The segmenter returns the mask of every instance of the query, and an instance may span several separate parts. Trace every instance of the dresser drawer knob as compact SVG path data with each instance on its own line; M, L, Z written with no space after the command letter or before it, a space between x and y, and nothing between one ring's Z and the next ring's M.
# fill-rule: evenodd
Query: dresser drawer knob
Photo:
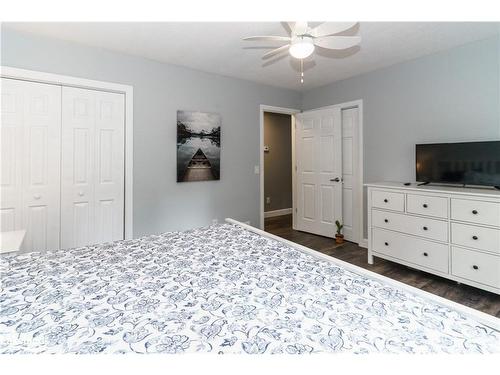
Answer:
M386 245L384 246L389 246L389 243L387 242L383 243Z
M424 203L423 206L423 208L427 208L428 206L428 205Z
M478 211L476 210L472 210L472 214L477 215L478 213Z
M388 219L384 219L384 222L387 223L389 222Z
M429 253L425 252L422 254L426 257L429 255L427 254Z
M480 268L476 265L472 265L474 266L472 267L474 270L478 270Z
M475 235L473 235L472 238L474 240L478 240L478 237Z
M425 231L429 230L428 229L428 227L424 226L423 229Z
M384 203L388 203L388 199L384 199Z

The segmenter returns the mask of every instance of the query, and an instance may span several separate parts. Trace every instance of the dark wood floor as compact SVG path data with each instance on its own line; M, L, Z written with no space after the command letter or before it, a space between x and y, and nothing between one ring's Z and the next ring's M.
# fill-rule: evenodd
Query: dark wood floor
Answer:
M341 245L336 245L334 239L324 237L298 231L292 230L292 215L286 215L265 219L265 230L268 232L342 260L426 291L495 316L500 318L500 296L495 294L449 280L382 259L376 257L373 265L367 264L367 250L360 247L353 243L347 242Z

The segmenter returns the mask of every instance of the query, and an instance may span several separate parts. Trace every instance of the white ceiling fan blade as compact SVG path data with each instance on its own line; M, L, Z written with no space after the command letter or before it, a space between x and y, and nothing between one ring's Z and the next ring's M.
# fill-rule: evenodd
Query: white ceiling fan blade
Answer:
M327 22L321 24L315 28L311 30L311 35L315 37L320 37L324 36L333 35L342 32L351 28L359 22Z
M338 50L345 49L358 45L361 41L361 37L357 36L328 36L320 38L315 38L313 43L317 46L328 49L334 49Z
M280 47L272 50L273 51L268 52L261 57L264 59L266 59L289 49L290 45L291 44L287 44L285 45Z
M242 39L245 41L285 41L289 42L291 39L290 37L276 36L252 36L248 37Z
M307 33L308 29L308 23L306 22L300 21L294 23L292 31L292 35L302 35Z

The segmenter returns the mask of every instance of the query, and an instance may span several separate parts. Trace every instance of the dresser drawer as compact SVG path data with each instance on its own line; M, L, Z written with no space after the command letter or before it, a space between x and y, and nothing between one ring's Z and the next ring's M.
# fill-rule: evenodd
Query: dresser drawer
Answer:
M452 275L497 288L500 288L500 256L486 254L464 249L453 247L452 250Z
M451 201L451 219L494 226L500 226L500 203L452 198Z
M407 212L411 213L424 215L431 216L439 218L448 218L448 199L444 197L427 196L425 195L407 194Z
M404 194L402 193L374 190L371 197L372 201L372 206L375 207L391 210L403 212L404 210Z
M444 273L448 273L448 263L449 259L448 252L448 245L441 244L414 237L399 233L376 228L372 228L372 248L374 252L386 255L392 257Z
M422 217L418 217L392 212L382 211L374 209L372 212L372 226L424 237L435 240L446 242L448 241L448 222Z
M452 243L458 245L474 248L497 253L500 255L500 229L486 228L472 225L456 223L451 223L451 234Z

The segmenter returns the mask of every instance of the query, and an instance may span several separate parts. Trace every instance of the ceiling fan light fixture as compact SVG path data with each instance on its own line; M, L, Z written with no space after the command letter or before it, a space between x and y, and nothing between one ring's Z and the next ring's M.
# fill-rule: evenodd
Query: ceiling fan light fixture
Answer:
M291 56L298 59L302 59L306 58L311 55L314 51L315 47L313 43L313 39L311 37L307 37L301 36L292 41L292 43L289 49L289 52Z

